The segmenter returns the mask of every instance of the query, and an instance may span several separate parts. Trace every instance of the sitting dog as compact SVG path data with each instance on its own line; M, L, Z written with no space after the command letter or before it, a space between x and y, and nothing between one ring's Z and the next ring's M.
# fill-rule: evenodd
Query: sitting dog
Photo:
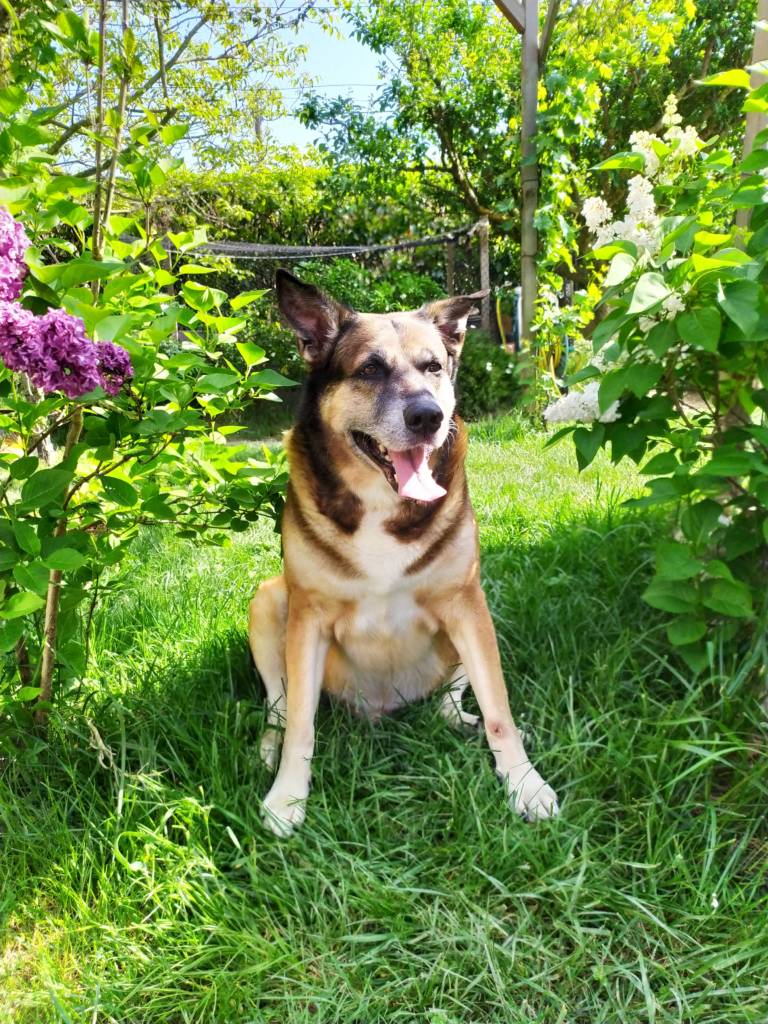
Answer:
M263 804L265 824L284 837L303 821L310 784L316 712L322 689L374 719L444 687L441 708L448 721L459 726L478 725L478 719L461 708L461 696L469 683L476 697L488 741L512 807L531 821L557 814L557 796L531 765L509 707L494 628L481 587L477 531L465 477L466 430L455 414L454 383L468 316L481 293L431 302L415 312L358 314L284 271L277 271L276 287L280 311L297 334L299 349L310 368L296 425L285 437L291 473L283 522L284 575L262 583L250 604L250 645L269 703L269 725L261 741L261 758L278 773Z

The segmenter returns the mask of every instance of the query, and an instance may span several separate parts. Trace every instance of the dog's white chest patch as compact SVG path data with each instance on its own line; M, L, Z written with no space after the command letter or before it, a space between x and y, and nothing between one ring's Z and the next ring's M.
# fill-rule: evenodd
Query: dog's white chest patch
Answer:
M351 553L354 563L363 570L365 581L361 586L361 595L373 593L384 595L390 594L395 587L402 585L405 572L414 559L420 554L422 548L418 545L400 543L386 528L385 524L392 514L389 510L381 511L368 511L360 526L351 539Z

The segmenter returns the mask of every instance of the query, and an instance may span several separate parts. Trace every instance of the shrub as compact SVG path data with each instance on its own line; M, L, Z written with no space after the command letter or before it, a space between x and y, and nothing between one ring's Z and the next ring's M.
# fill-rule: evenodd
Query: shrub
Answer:
M674 616L666 628L669 641L694 670L715 664L719 646L751 634L741 627L755 627L754 664L764 652L768 553L768 357L768 285L766 281L768 222L764 172L768 157L760 147L738 164L730 152L704 145L692 127L681 128L673 96L665 109L663 139L642 131L631 136L632 152L609 158L604 165L609 170L630 170L626 216L618 218L601 196L586 200L583 214L598 243L593 255L602 317L592 336L595 355L587 367L570 380L589 382L553 405L545 414L550 422L577 420L583 425L566 427L555 437L572 434L580 466L587 466L600 448L610 445L613 461L629 455L649 478L648 493L633 503L640 507L667 505L674 513L675 534L656 549L656 574L643 596L648 604ZM713 76L711 84L749 88L749 74L738 70ZM766 85L749 96L745 109L764 110ZM738 222L737 210L752 214L747 228ZM757 135L756 148L768 143L768 128Z
M143 526L170 526L205 543L225 543L229 531L245 530L259 515L277 516L287 478L282 457L266 453L257 461L226 438L238 429L224 424L254 400L289 382L264 365L264 350L239 337L247 322L246 308L264 298L261 290L234 296L194 279L208 269L185 255L205 241L202 229L171 235L175 253L170 257L151 228L152 182L161 181L170 163L162 142L179 137L180 126L148 124L131 132L130 157L121 151L121 125L101 126L116 156L100 183L52 172L40 153L39 113L26 114L24 89L6 88L0 118L0 134L7 141L0 195L0 287L0 539L0 734L28 725L34 700L42 718L55 694L86 674L89 624L96 597L107 590L125 550ZM95 191L98 197L89 207L82 197ZM112 212L119 193L120 215Z
M511 410L522 391L515 361L507 352L480 331L469 330L460 361L457 382L458 410L465 419L472 420L499 412Z

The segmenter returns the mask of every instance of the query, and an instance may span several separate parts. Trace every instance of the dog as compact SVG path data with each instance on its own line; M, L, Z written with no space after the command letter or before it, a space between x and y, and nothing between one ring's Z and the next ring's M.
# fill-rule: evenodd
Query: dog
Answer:
M557 796L531 764L510 710L494 628L480 581L478 535L465 477L466 431L455 411L454 385L469 314L485 292L437 300L415 311L380 314L358 313L281 269L275 278L279 310L295 332L309 370L296 423L284 439L291 472L282 525L284 574L261 584L249 607L249 640L255 664L268 695L268 723L259 748L263 761L277 773L262 806L265 824L280 836L288 836L305 818L315 738L315 716L322 689L373 719L441 690L441 713L458 728L478 726L480 720L462 709L461 697L469 684L479 705L484 729L512 808L531 821L557 814Z

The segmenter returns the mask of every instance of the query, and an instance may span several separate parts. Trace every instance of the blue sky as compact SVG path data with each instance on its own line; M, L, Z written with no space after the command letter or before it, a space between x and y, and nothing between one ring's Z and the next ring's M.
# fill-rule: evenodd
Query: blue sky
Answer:
M378 56L354 39L346 35L347 26L339 20L337 26L345 36L341 39L336 38L314 23L305 23L297 33L290 32L291 39L307 46L308 52L299 69L313 78L319 91L325 96L350 95L364 106L373 94L379 77L377 69ZM312 142L316 135L316 131L309 131L294 117L285 117L270 122L269 129L278 142L302 147ZM287 87L284 92L286 106L290 109L301 96L301 92Z

